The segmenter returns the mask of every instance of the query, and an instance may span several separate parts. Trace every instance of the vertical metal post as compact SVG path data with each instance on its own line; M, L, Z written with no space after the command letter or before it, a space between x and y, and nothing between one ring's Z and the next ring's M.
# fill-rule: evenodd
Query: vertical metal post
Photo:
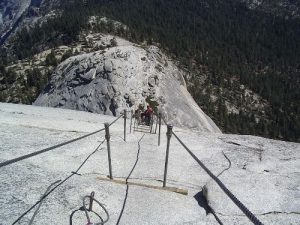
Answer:
M172 125L168 125L167 128L167 146L166 151L165 166L164 174L163 187L166 187L167 172L168 166L169 151L170 143L170 138L171 140L173 126Z
M151 115L150 120L150 133L152 133L153 125L153 115Z
M125 108L124 113L124 140L126 143L126 126L127 112Z
M155 135L157 133L158 121L158 117L159 116L155 115L156 119L155 131Z
M133 114L133 110L131 110L131 114L130 127L130 134L132 132L132 128Z
M105 124L105 133L106 131L105 137L107 141L107 146L108 156L109 172L109 178L112 179L113 179L112 172L111 159L110 144L110 138L109 127L109 123L105 123L104 126Z
M160 146L161 132L161 113L159 113L159 119L158 117L159 121L159 127L158 140L158 146Z
M135 115L134 118L134 124L133 133L135 133L136 129L136 122L137 118L136 117L139 116L135 113L133 114Z
M93 192L95 191L91 192L90 198L89 209L90 213L92 211L93 203L95 192Z

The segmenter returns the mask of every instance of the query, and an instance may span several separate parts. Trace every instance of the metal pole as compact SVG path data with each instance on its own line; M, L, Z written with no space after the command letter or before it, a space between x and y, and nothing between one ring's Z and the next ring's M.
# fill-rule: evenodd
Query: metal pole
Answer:
M158 140L158 146L160 146L161 132L161 113L159 113L159 127Z
M108 156L109 172L109 178L112 179L113 179L112 172L111 159L110 144L110 138L109 127L109 123L105 123L104 126L105 124L105 133L106 131L105 137L107 141L107 146Z
M155 135L157 133L158 121L158 117L159 116L155 115L156 119L155 131Z
M125 108L124 113L124 140L126 143L126 126L127 112Z
M170 138L171 140L173 126L172 125L168 125L167 128L167 147L166 152L165 167L164 174L163 187L166 187L167 172L168 166L169 151L170 143Z
M133 133L135 133L136 129L136 120L137 118L136 117L139 116L135 113L133 114L135 115L134 118L134 124Z
M89 209L90 213L92 211L93 203L95 192L93 192L95 191L91 192L90 198Z
M132 128L133 114L133 110L131 110L131 114L130 127L130 134L132 132Z
M153 125L153 115L151 115L150 120L150 133L152 133Z

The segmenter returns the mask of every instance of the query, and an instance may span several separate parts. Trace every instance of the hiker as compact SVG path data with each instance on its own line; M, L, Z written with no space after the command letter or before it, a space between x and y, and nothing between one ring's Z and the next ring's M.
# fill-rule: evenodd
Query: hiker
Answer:
M140 108L139 106L139 108L135 110L135 118L137 122L138 126L141 122L142 120L141 117L141 113L142 115L141 111L142 112Z
M153 112L153 109L148 105L146 110L145 112L141 114L142 121L145 122L146 125L149 126L150 126L150 123Z

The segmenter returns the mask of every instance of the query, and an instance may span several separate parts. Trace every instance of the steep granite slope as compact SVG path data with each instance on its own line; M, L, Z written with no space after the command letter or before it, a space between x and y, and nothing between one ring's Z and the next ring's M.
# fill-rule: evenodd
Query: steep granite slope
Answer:
M104 50L72 57L66 60L59 65L53 74L50 83L40 95L34 104L44 106L65 108L100 113L110 115L117 115L125 109L130 109L135 110L141 104L145 107L147 97L153 101L159 104L158 110L165 114L165 117L175 125L179 125L200 130L214 132L221 132L210 118L203 113L186 89L182 71L157 48L153 46L142 48L122 39L111 39L111 36L103 36L98 45L110 41L112 46Z
M70 214L82 205L82 198L94 191L96 199L103 203L110 215L107 225L116 225L124 203L124 212L119 224L142 225L253 225L190 156L173 136L171 140L167 180L167 187L181 188L188 191L188 196L171 192L131 185L127 189L125 184L110 182L104 179L108 173L107 151L105 142L95 154L90 155L105 137L105 133L101 132L87 138L44 154L1 168L0 179L0 224L11 224L30 207L39 200L51 183L59 179L63 180L70 175L89 157L78 173L62 184L46 198L40 208L34 208L18 224L28 224L36 214L33 224L54 225L69 224ZM264 225L300 225L300 193L299 188L300 158L300 144L296 143L277 141L258 137L197 132L174 127L174 132L191 150L226 186ZM71 110L0 103L0 134L1 138L0 157L1 162L73 139L102 128L104 122L112 122L115 117ZM135 132L127 135L127 142L123 142L123 120L119 120L110 128L113 178L117 181L125 181L129 173L133 174L128 181L161 187L164 174L166 143L166 135L162 135L161 146L157 147L157 135L147 134L141 139L145 133ZM83 212L76 212L73 218L73 224L88 224ZM208 203L221 222L219 224L205 205L202 189L206 190ZM162 134L166 133L166 126L162 126ZM96 218L92 216L92 222L97 222ZM138 143L141 140L139 153ZM136 165L132 172L135 161Z

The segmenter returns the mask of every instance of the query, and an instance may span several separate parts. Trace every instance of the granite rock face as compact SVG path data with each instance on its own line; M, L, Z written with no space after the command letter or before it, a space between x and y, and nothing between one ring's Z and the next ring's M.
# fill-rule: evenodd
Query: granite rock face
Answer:
M231 145L231 148L227 148L224 152L228 159L228 167L224 165L224 172L218 177L242 203L265 224L300 224L300 179L299 175L300 171L300 166L299 162L300 154L300 149L299 144L269 140L262 138L247 136L237 138L232 135L230 138L221 138L225 145ZM208 203L222 221L226 224L252 224L249 220L221 189L215 182L211 180L205 185L205 193Z
M34 105L65 108L117 116L123 109L134 110L140 105L146 106L146 98L148 97L159 104L158 108L164 115L167 119L175 125L183 126L203 131L220 132L219 128L215 124L198 106L186 89L184 79L184 72L179 69L176 65L155 46L144 48L140 47L122 39L117 39L118 46L108 48L104 50L76 56L70 58L60 64L52 75L51 81L35 102Z

